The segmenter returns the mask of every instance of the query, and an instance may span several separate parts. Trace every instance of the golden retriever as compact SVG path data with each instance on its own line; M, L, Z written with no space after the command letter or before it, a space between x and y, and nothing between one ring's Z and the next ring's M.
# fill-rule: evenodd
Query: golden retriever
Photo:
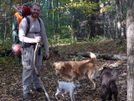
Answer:
M79 78L84 76L88 76L88 77L91 81L93 83L94 87L93 89L97 88L96 87L95 79L98 73L96 66L96 61L97 59L95 54L91 52L89 53L87 54L89 54L91 58L87 60L79 61L70 61L58 62L54 62L53 65L54 69L55 67L56 73L56 74L60 76L61 77L65 78L69 81L72 81Z

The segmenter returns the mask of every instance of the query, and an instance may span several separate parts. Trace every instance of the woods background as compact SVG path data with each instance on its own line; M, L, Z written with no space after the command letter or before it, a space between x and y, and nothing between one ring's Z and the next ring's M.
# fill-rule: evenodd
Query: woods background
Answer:
M65 39L69 38L73 41L70 42L78 41L82 39L87 41L91 38L98 36L102 36L115 39L117 44L122 42L122 38L126 37L125 27L126 23L126 11L127 13L126 4L126 0L6 0L2 1L2 0L0 2L0 30L1 34L0 35L1 44L6 40L7 40L12 37L11 32L11 27L13 15L16 11L13 7L14 6L21 5L26 2L39 2L42 6L42 11L41 18L44 20L47 32L49 39L54 39L49 41L52 45L54 40L58 43L58 39Z
M127 37L127 53L129 62L128 63L127 68L128 76L127 83L129 84L127 87L127 101L133 101L134 97L134 85L133 87L134 81L133 59L134 43L133 45L134 36L133 38L134 32L133 30L134 26L134 13L133 15L134 7L134 1L132 0L0 0L0 52L10 49L13 43L12 40L12 32L11 27L12 26L13 14L17 11L12 7L19 5L21 5L26 2L39 2L42 6L42 10L41 17L44 21L48 37L48 40L51 47L55 44L68 43L83 42L87 42L91 39L95 41L97 37L98 38L104 38L113 39L115 40L113 44L123 44ZM126 49L126 47L123 47L122 50Z

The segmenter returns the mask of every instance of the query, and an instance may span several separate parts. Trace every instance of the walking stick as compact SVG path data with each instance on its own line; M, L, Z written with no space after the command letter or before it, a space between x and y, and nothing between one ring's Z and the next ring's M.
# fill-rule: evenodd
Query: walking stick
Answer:
M34 53L34 68L38 78L41 84L42 89L43 89L48 101L50 101L49 95L48 94L44 86L42 80L41 82L41 78L36 66L36 60L37 52L40 46L39 42L38 44L37 42Z

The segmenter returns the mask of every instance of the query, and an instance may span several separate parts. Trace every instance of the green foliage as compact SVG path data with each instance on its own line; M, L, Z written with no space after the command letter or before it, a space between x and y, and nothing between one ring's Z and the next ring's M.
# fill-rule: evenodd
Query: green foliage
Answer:
M63 13L63 11L65 15L66 15L70 14L71 10L71 8L77 9L81 11L83 12L80 12L89 16L93 14L94 12L95 14L94 9L95 11L98 7L98 5L99 4L95 3L91 2L93 3L84 1L82 2L77 2L73 1L71 2L65 4L67 5L65 5L61 7L62 6L55 8L57 9L53 10L53 13L57 11Z
M35 1L40 2L43 7L42 10L42 16L41 16L45 24L46 29L49 40L48 40L50 45L52 46L56 44L68 44L71 46L73 43L78 42L91 42L94 44L102 40L106 40L108 38L101 36L97 36L94 38L90 39L89 37L83 38L78 38L74 35L79 32L79 22L81 22L88 19L87 18L87 17L92 15L92 14L96 13L97 10L99 5L97 3L91 2L89 1L91 0L44 0L46 1L41 0L37 0ZM1 24L1 29L2 31L0 35L0 51L3 51L11 48L12 44L12 35L10 34L6 35L5 32L11 32L11 18L15 11L12 7L12 6L17 4L24 0L3 0L5 1L0 1L0 5L1 9L0 8L1 14L5 14L5 11L8 18L6 22L4 17L3 15L0 22ZM104 13L109 16L113 19L114 19L114 16L113 16L115 13L116 12L112 13L111 12L115 11L115 7L116 3L115 0L101 0L102 8L101 6L100 12L103 13ZM103 20L102 25L105 23L107 26L109 23L103 16ZM6 23L7 31L5 31L3 24L4 23ZM63 53L67 50L63 50L61 52ZM126 14L126 10L123 10L124 13ZM123 48L122 47L119 51L123 50ZM27 0L30 1L34 1L32 0ZM9 20L10 18L10 22Z
M11 62L11 58L7 57L3 57L1 58L0 59L1 63L8 64Z
M90 16L96 12L94 11L98 8L98 4L97 3L82 1L84 2L77 2L65 0L59 0L61 1L56 1L56 3L52 4L51 3L51 2L44 3L44 6L42 12L43 10L43 16L45 17L42 17L44 20L46 24L46 30L50 33L48 34L51 38L57 33L61 34L60 35L60 38L66 38L70 37L73 38L74 34L78 32L77 27L76 29L75 26L78 27L76 26L80 23L78 22L85 20L87 16ZM71 26L72 27L70 31L69 26ZM58 5L58 2L60 2L60 5ZM49 5L50 3L50 7ZM49 7L51 8L48 8Z
M115 0L109 0L111 1L107 0L103 0L100 4L101 10L100 8L100 13L106 13L107 15L107 13L112 11L115 10L115 2L116 4Z
M80 61L85 59L85 57L78 55L80 56L74 56L72 59L72 61Z
M88 15L86 16L91 16L94 12L95 14L94 9L95 11L98 7L98 5L99 4L95 3L91 2L93 3L84 1L82 2L76 2L72 1L72 2L66 5L65 7L69 8L73 8L77 9L82 10L82 13Z
M66 54L67 50L62 48L59 49L59 54Z
M49 38L48 40L50 45L53 46L54 45L67 44L72 44L76 42L77 42L76 38L72 39L74 38L66 38L62 39L58 38L52 39Z
M60 38L59 34L53 38L49 38L49 44L52 46L56 45L65 44L71 45L77 42L89 42L93 44L96 44L101 41L109 40L111 38L101 36L97 36L91 39L87 38L81 38L77 39L76 37L72 38L62 38L64 39Z
M51 46L56 43L57 44L63 44L68 43L72 44L76 42L77 42L77 38L75 37L74 36L75 31L76 32L78 32L70 27L72 26L62 26L58 29L62 32L60 33L56 33L52 36L49 38L49 42Z
M89 39L85 38L85 41L86 39L88 43L89 41L94 44L95 44L101 41L108 40L110 38L102 36L101 36L97 36L91 39L87 38Z
M117 50L120 52L127 50L126 49L126 47L121 47Z
M107 13L114 10L112 9L115 9L115 6L110 6L108 5L100 9L100 13L105 13L103 12Z
M12 44L12 40L11 35L8 35L4 40L3 36L0 36L0 51L8 50L11 49Z

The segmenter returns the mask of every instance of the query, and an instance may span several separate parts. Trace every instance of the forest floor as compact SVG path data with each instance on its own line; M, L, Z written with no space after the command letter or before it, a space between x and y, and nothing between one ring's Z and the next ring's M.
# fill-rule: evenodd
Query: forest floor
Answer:
M126 44L125 40L123 44L115 45L114 42L115 44L114 40L104 40L97 43L78 43L71 45L64 45L54 48L58 51L59 55L56 55L58 54L52 52L51 54L51 58L43 61L43 66L41 72L41 78L50 97L51 101L70 101L70 98L68 94L67 93L65 97L63 97L59 95L59 100L56 100L55 97L56 88L57 82L56 84L57 79L54 68L52 68L51 64L56 61L76 60L78 60L89 59L87 58L72 56L70 56L66 54L63 53L68 52L88 52L90 51L94 53L116 54L121 55L125 55L126 57ZM17 65L19 64L14 65L13 66L11 62L0 61L0 101L25 101L23 100L22 91L22 83L21 79L22 69L22 65ZM120 74L119 73L119 77L116 83L117 83L118 91L119 91L118 98L119 101L126 101L127 90L126 86L127 82L126 83L127 71L127 66L126 61L122 60L110 60L98 59L98 69L99 69L105 66L118 69ZM89 78L84 78L80 80L80 82L81 86L76 89L75 95L76 101L101 101L100 94L100 79L98 78L96 82L97 82L97 86L96 90L92 90L93 84L87 79ZM41 94L38 94L37 92L32 92L34 99L30 101L46 101L45 98L46 98L45 95ZM14 58L8 57L7 60L10 58L10 61L12 60L13 62L13 59Z

